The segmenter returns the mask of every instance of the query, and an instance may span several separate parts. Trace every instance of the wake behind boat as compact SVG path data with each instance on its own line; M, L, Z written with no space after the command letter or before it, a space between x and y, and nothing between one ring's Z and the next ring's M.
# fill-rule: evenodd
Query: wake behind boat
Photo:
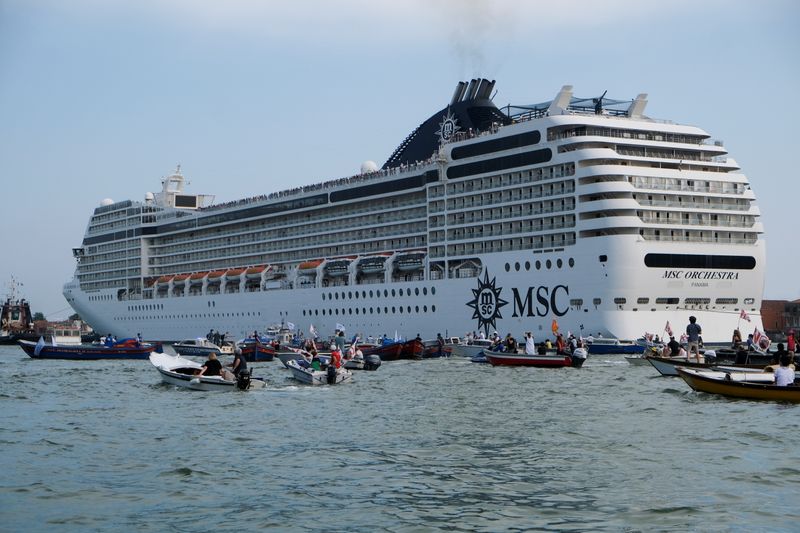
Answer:
M122 359L147 359L152 352L161 350L161 344L140 343L131 338L109 346L100 344L60 345L45 342L40 338L38 343L22 340L18 341L19 346L32 358L37 359L95 360Z
M248 372L242 372L237 379L226 379L221 376L199 376L195 374L203 368L201 364L178 355L172 355L155 352L149 355L150 361L160 374L164 383L195 390L212 391L225 391L258 389L265 388L267 382L258 378L252 378Z

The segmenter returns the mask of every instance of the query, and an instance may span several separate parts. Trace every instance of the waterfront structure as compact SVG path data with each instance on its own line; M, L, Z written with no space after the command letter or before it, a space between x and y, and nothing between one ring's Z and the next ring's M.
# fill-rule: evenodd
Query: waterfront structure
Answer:
M563 332L628 339L659 331L668 322L680 333L691 315L696 316L706 341L728 341L743 308L758 328L766 258L759 211L748 180L721 144L700 128L646 117L646 94L629 101L573 97L571 86L564 86L552 101L536 105L496 107L490 97L495 82L481 79L459 83L449 104L417 127L380 167L365 163L359 175L215 205L212 197L186 193L180 168L163 180L162 190L140 201L105 202L93 212L81 244L72 251L77 261L74 278L63 286L66 300L95 330L167 341L197 336L212 328L241 336L283 321L327 334L339 327L369 335L458 335L470 331L513 333L532 331L537 340L547 337L557 324Z

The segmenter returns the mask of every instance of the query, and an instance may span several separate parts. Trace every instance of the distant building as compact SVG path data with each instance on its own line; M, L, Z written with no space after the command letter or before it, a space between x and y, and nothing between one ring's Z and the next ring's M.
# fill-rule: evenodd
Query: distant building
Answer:
M800 331L800 300L791 301L785 300L765 300L762 301L761 310L762 319L765 331L768 335L778 333L784 336L791 328Z

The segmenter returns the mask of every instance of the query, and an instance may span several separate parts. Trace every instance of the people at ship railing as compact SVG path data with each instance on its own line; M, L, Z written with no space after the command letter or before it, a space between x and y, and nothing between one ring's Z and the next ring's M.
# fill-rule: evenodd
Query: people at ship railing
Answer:
M525 353L528 355L536 355L536 348L534 338L530 331L525 333Z

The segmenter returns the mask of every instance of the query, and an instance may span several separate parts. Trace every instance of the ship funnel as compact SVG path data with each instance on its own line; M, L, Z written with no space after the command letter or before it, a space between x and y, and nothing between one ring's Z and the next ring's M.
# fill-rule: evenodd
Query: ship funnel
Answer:
M453 105L461 100L463 97L468 85L467 82L459 81L453 95L450 105Z
M477 91L480 80L476 79L472 79L467 90L464 100L473 100Z
M638 95L634 101L632 102L627 111L627 115L632 118L641 118L647 103L647 93L643 93Z

